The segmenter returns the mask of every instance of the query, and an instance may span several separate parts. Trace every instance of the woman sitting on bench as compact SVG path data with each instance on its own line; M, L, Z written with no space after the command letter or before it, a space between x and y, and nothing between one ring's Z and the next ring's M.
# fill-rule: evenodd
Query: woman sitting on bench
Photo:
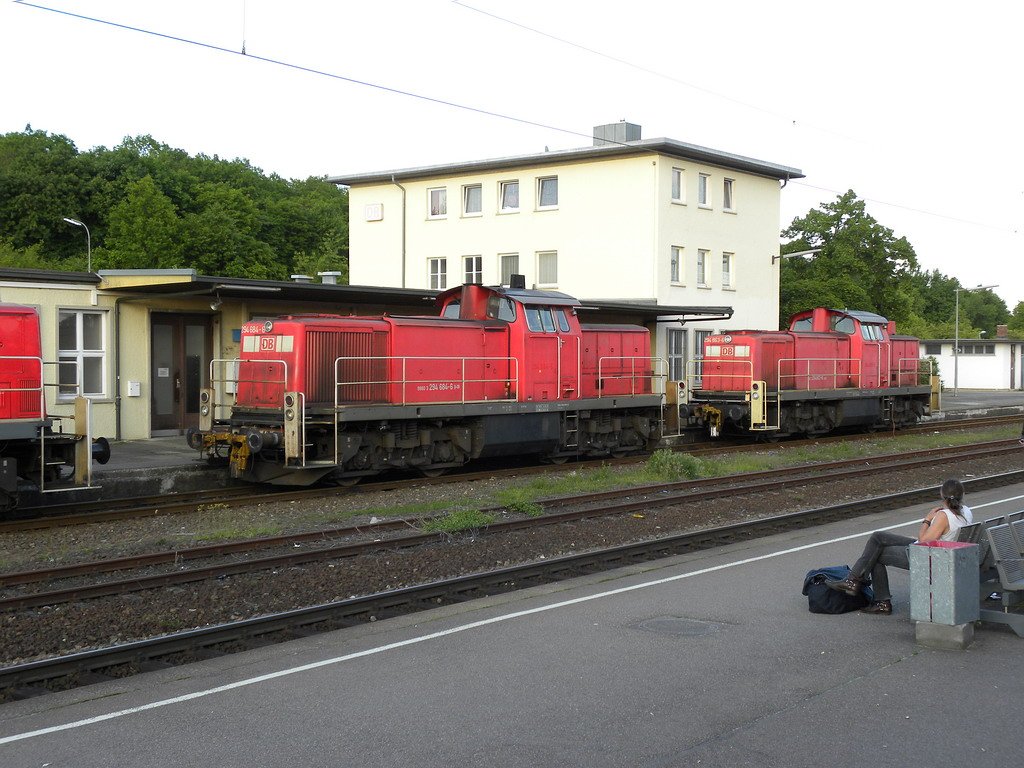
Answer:
M852 568L847 578L825 582L829 588L854 596L859 593L869 573L874 594L874 602L862 609L863 613L892 614L892 605L886 569L886 565L909 570L909 545L916 542L925 543L932 541L955 541L960 528L973 522L973 513L963 502L964 489L960 480L950 479L944 482L940 491L944 504L929 511L921 523L917 539L896 534L889 531L877 531L871 534L862 554Z

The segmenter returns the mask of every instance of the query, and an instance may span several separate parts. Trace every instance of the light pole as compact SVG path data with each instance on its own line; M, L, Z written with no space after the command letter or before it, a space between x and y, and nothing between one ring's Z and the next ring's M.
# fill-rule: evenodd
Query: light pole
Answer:
M67 217L63 217L63 221L70 224L84 228L87 235L87 271L91 273L91 237L88 226L79 220Z
M955 288L955 325L954 356L954 398L958 393L958 367L959 345L959 292L962 291L968 292L991 289L1000 286L996 285L983 286L979 285L972 288L963 288L959 287Z

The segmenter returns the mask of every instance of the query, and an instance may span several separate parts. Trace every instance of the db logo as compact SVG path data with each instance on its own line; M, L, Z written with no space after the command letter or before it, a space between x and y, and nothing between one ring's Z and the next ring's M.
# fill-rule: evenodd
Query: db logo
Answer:
M276 338L273 336L264 336L260 338L260 351L275 351L276 347Z
M730 356L735 356L735 348L731 346L722 347L721 353L723 357Z

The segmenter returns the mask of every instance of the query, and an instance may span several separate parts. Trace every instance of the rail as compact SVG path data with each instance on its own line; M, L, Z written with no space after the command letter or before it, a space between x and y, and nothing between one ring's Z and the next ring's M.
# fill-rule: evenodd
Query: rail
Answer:
M0 361L16 360L31 361L38 365L39 386L21 387L8 386L0 388L0 413L4 412L5 406L3 401L6 395L21 392L38 393L38 416L31 414L19 418L27 420L38 420L40 424L38 430L39 448L39 493L55 493L73 489L65 488L46 488L46 476L47 458L46 443L47 435L46 422L57 422L60 427L57 435L64 435L62 419L69 418L77 422L74 437L83 437L90 451L84 467L85 487L92 487L92 462L91 458L92 426L91 400L81 395L81 385L78 381L77 372L77 361L61 360L48 362L37 356L20 356L6 355L0 357ZM72 388L75 393L75 415L70 417L64 416L47 416L45 391L47 387L63 389ZM59 370L60 366L73 366L75 384L61 383L58 371L58 383L45 383L44 371L47 366L53 366ZM11 420L18 420L14 417L15 409L14 398L10 398ZM85 421L85 432L79 432L79 420Z
M365 404L365 400L347 399L341 396L342 387L399 387L401 392L400 404L460 404L501 400L514 400L520 390L518 359L514 357L500 358L486 357L426 356L351 356L335 358L335 389L334 406L337 411L354 403ZM393 370L393 364L399 363L401 368L400 376L396 378L365 379L342 382L339 367L344 362L370 363L376 360L389 370ZM458 363L458 371L454 374L421 378L410 378L409 366L423 363L443 363ZM478 363L484 371L489 364L507 364L507 376L475 377L467 375L467 363ZM504 386L503 397L486 397L487 385ZM467 397L467 385L479 385L483 397ZM435 394L458 393L457 397L446 399L436 399ZM399 404L389 397L383 397L370 402ZM415 398L418 393L427 400Z
M598 358L598 398L627 395L634 396L638 394L655 394L655 381L661 382L661 392L664 392L664 384L668 379L668 362L663 358L639 356L606 356ZM629 380L629 392L614 392L606 395L607 382ZM619 364L618 369L610 373L606 373L605 365L613 361ZM648 384L641 392L637 392L637 382L646 380ZM637 371L638 361L642 362L643 370ZM625 361L629 361L629 370L625 371Z

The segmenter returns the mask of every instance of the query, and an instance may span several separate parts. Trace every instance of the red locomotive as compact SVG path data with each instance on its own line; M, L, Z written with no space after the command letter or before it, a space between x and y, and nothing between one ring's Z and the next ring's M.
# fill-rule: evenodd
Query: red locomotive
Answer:
M896 335L894 322L870 312L817 308L794 315L789 331L735 331L706 338L703 357L688 374L688 391L680 401L680 420L705 426L713 437L725 433L762 433L774 436L823 434L842 427L900 426L914 422L930 412L932 385L927 374L919 371L919 343L916 338Z
M105 464L109 456L109 446L103 437L91 442L87 427L82 434L63 432L63 421L48 417L45 407L44 363L41 353L39 314L32 307L0 303L0 513L17 506L20 495L19 481L27 482L41 492L67 489L62 474L67 467L76 467L75 484L88 484L90 458ZM75 423L88 425L87 401L77 398Z
M392 468L413 468L430 476L480 457L533 454L555 463L576 455L614 455L651 450L661 439L663 395L654 387L649 331L641 326L581 325L577 316L578 300L558 292L465 285L439 294L440 317L299 315L249 323L242 327L240 360L212 362L210 381L235 394L231 404L218 405L213 387L201 392L200 429L189 433L189 444L212 457L228 453L232 476L271 484L308 484L325 477L345 483Z

